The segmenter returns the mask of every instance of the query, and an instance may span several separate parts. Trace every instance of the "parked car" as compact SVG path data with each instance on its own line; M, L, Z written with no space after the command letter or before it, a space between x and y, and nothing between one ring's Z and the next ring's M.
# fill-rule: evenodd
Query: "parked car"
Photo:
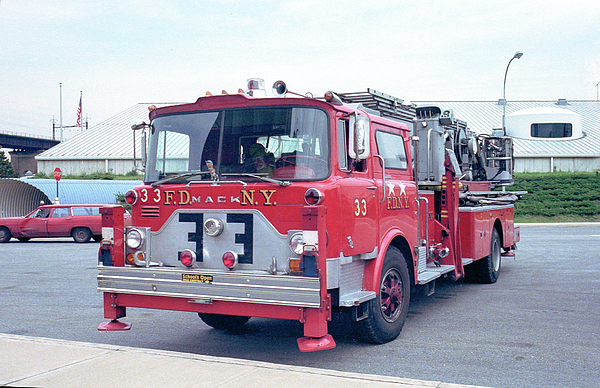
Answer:
M99 208L109 205L42 205L24 217L12 217L0 218L0 243L8 242L13 236L20 241L27 241L32 238L49 237L72 237L75 242L82 243L88 242L92 238L96 241L100 241L102 237L102 220ZM131 216L126 212L125 217L126 226L131 223Z

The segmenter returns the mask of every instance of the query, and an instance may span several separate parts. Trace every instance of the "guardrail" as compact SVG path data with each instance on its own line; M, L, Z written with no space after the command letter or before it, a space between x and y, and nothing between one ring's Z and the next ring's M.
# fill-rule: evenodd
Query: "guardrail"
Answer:
M35 135L27 133L21 133L9 131L0 131L0 135L4 135L17 136L31 138L39 139L52 140L57 140L52 137L53 136Z

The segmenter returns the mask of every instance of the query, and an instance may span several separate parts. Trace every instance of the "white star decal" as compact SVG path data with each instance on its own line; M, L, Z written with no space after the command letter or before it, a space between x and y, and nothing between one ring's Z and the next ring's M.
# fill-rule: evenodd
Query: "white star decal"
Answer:
M393 183L389 182L388 184L387 182L387 185L389 189L388 196L395 195L395 194L394 190L395 186Z
M405 192L406 185L401 182L399 183L400 191L400 196L405 195L406 195L406 190Z

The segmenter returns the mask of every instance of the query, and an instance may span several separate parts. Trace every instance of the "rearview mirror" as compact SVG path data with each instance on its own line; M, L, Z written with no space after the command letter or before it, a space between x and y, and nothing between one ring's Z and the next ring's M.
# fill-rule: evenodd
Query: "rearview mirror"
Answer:
M350 115L349 126L350 131L349 136L349 156L354 159L366 159L370 154L370 121L368 117L357 113L351 116Z

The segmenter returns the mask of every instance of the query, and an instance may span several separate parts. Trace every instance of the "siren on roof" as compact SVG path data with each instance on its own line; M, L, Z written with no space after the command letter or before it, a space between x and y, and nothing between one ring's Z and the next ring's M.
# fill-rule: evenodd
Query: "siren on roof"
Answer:
M245 93L249 96L261 98L266 98L267 96L266 90L264 84L264 80L259 78L251 78L247 80L247 87Z
M273 85L273 93L278 97L283 97L287 94L288 90L286 85L284 81L278 80L280 81L276 81Z

